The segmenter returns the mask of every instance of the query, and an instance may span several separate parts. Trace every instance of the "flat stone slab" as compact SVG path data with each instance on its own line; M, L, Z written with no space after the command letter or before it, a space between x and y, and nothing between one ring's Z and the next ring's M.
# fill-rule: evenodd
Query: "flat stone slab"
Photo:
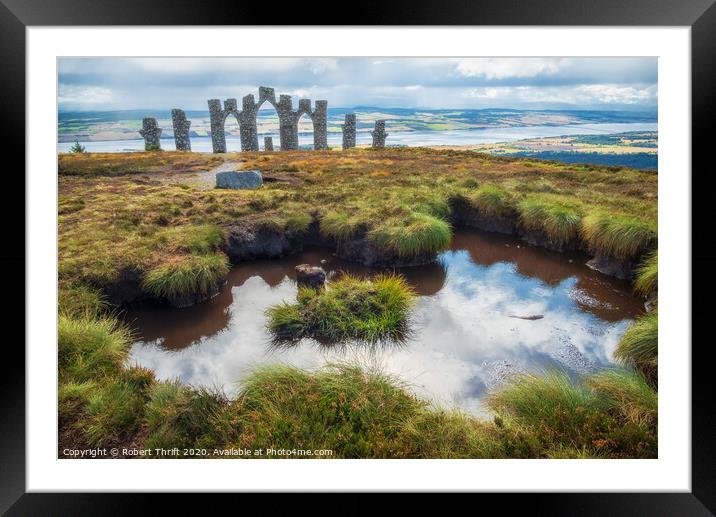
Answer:
M217 172L216 177L216 188L239 189L252 189L260 187L263 183L263 179L260 171L256 170L252 170L248 171L229 171Z

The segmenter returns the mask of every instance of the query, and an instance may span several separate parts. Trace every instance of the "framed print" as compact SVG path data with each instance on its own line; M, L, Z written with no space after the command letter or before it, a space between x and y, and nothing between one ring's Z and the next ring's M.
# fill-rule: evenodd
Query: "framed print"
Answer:
M692 169L706 170L707 131L712 109L715 9L710 2L601 4L545 1L516 10L491 2L363 11L348 25L276 17L272 26L253 25L259 6L197 6L184 2L146 6L93 4L87 8L68 0L47 9L38 2L5 2L2 11L8 155L25 154L25 231L26 255L7 251L7 269L25 267L25 350L5 379L4 509L9 515L77 513L78 500L131 512L123 494L137 492L528 492L526 504L553 513L710 515L714 510L714 423L704 346L691 329L709 304L692 303L692 279L710 283L711 251L694 239L692 226L709 219L706 187L692 190ZM16 221L19 208L7 203L7 221Z

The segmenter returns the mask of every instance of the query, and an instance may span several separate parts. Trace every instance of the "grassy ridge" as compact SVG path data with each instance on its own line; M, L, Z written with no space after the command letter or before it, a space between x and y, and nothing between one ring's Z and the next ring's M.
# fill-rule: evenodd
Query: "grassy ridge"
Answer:
M370 280L362 280L349 275L344 275L337 280L330 282L325 289L299 288L296 303L283 303L267 309L267 328L278 341L297 341L303 338L314 338L322 342L335 343L347 340L359 340L374 343L381 341L402 341L408 333L409 314L414 298L414 291L401 276L382 275Z
M338 365L311 372L287 366L262 367L251 374L236 400L229 400L220 392L183 386L175 382L157 382L149 370L124 367L130 341L127 332L110 319L64 318L60 318L59 346L61 362L59 394L60 446L105 446L228 448L232 447L265 448L333 449L333 458L391 458L609 457L656 457L656 396L637 374L619 370L602 372L575 383L561 373L519 377L493 394L490 403L495 413L495 420L482 420L460 412L442 410L416 398L395 378L349 365Z
M628 169L589 169L535 160L497 158L470 152L413 149L357 150L342 152L243 153L218 157L187 153L148 153L60 155L59 210L59 273L61 282L103 288L118 281L123 270L134 270L143 275L156 268L177 262L177 256L217 253L216 236L221 240L227 227L240 222L280 232L304 233L315 220L323 234L339 240L365 236L374 244L405 258L437 252L450 244L451 199L463 199L485 216L505 218L546 233L558 243L572 238L595 251L629 261L656 246L657 175ZM219 160L242 160L244 168L257 168L270 178L260 190L236 191L204 188L194 180L197 173Z

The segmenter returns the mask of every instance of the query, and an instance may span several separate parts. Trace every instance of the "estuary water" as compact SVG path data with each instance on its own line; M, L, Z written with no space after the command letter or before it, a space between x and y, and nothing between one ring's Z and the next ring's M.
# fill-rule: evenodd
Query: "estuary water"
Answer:
M529 138L571 135L590 135L609 134L633 131L657 131L657 123L596 123L594 124L578 124L558 126L529 126L459 130L405 131L390 131L389 123L387 129L389 136L386 142L390 146L464 146L516 141ZM144 149L144 141L140 138L133 140L117 140L80 142L88 152L125 152L140 151ZM212 152L210 136L193 136L191 140L192 152ZM226 135L227 152L240 152L240 137ZM372 142L370 132L360 131L356 135L357 145L368 145ZM312 133L299 133L299 146L307 148L312 148ZM263 136L272 136L275 150L279 147L279 133L266 132L259 135L259 145L263 150ZM328 136L328 145L333 146L340 146L342 137L340 133L330 132ZM161 139L162 149L175 150L174 138ZM58 143L58 152L68 152L74 142Z

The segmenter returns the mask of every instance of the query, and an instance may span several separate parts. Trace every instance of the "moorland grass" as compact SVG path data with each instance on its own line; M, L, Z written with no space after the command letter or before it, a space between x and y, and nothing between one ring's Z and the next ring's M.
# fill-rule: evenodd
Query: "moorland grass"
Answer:
M633 260L656 245L657 175L628 169L582 168L551 162L498 158L467 152L419 149L388 149L376 152L357 149L343 152L246 153L216 157L186 153L139 153L104 155L61 156L59 191L59 268L60 280L58 338L60 443L74 448L79 445L108 446L118 443L229 447L274 444L278 447L335 448L335 457L656 457L655 384L647 369L656 363L655 314L653 329L641 320L626 334L615 355L619 361L643 374L648 383L621 369L574 381L556 374L514 379L491 394L493 421L433 407L411 395L399 381L378 373L345 366L310 372L287 367L267 368L248 378L238 399L231 401L218 392L159 382L147 370L125 367L132 336L111 317L101 291L128 268L145 276L157 270L154 288L164 296L207 285L226 266L218 248L227 228L238 221L279 231L304 232L313 221L338 239L371 233L398 250L436 250L445 241L444 222L452 217L447 199L463 197L482 213L516 219L521 202L535 193L561 206L586 207L579 234L595 251ZM259 168L276 180L255 191L219 191L161 181L161 176L203 170L224 159L242 159L246 168ZM319 292L304 293L305 299L344 323L350 296L318 303ZM402 311L369 312L360 332L374 337ZM291 334L306 331L298 302L283 314L283 325L296 324ZM193 261L207 274L193 281L185 270L174 278L172 266ZM441 238L413 239L431 225L441 226ZM398 244L401 224L418 228L405 234L407 245ZM554 215L560 226L569 221L568 215Z
M410 312L415 296L413 289L400 275L381 275L372 279L361 279L348 275L342 275L339 279L329 283L325 289L316 289L300 286L295 303L282 303L269 308L266 312L268 329L277 342L295 342L304 338L313 338L328 345L348 340L374 343L385 341L403 341L409 333Z
M546 234L551 241L558 245L563 245L578 238L579 230L582 218L581 210L573 204L569 204L562 201L541 197L531 196L522 200L518 205L518 211L522 225L527 229L540 231Z
M514 212L514 202L512 194L504 188L495 184L485 184L478 188L475 192L468 195L469 202L483 214L490 217L499 217L508 218L513 216Z
M559 373L515 379L493 393L490 402L496 415L492 421L434 407L412 395L401 381L380 372L342 363L311 372L284 365L260 367L249 375L235 401L218 391L181 386L178 382L157 382L150 371L139 367L125 368L131 337L116 321L61 316L59 408L60 446L108 446L221 448L332 449L334 458L435 458L656 457L656 395L642 379L627 371L601 372L578 383Z
M339 240L372 235L376 246L384 244L409 262L410 254L438 251L448 243L448 223L454 215L450 199L463 199L486 217L503 217L518 222L517 208L528 196L545 196L557 206L582 207L590 211L618 215L605 219L586 213L579 236L597 251L630 256L655 245L657 175L628 169L612 171L607 168L582 169L559 163L492 157L471 152L397 148L375 152L359 149L337 152L246 153L207 157L196 153L133 153L62 155L59 188L59 274L62 282L95 286L101 290L119 281L122 271L133 270L143 276L150 270L175 261L177 255L214 253L217 236L238 222L293 235L308 231L311 223L318 223L323 234ZM244 168L259 168L274 179L259 189L244 191L206 189L194 183L178 184L176 177L209 167L218 160L242 160ZM573 212L556 210L543 224L560 240L567 237L574 225ZM139 169L150 175L135 174Z
M626 366L634 367L650 380L655 387L658 374L658 311L653 311L640 318L627 329L616 348L614 354L615 359Z
M658 250L654 250L648 254L636 270L636 277L634 283L635 291L643 296L647 297L656 292L658 288Z
M649 222L637 217L618 215L611 215L598 210L587 215L582 221L581 232L590 249L595 253L627 260L636 260L656 245L657 237L655 222Z
M222 253L204 255L195 254L178 257L175 261L161 265L149 271L144 278L143 287L146 291L157 298L175 301L186 295L195 294L200 296L208 294L228 273L229 269L228 258Z
M520 374L490 395L488 403L499 414L507 415L526 428L527 432L539 434L542 446L551 451L564 446L582 451L592 451L612 457L655 457L657 449L656 431L656 394L639 373L625 371L606 371L587 376L581 381L573 381L565 372L553 371L542 374Z
M394 251L399 257L409 258L435 254L446 249L450 245L452 238L452 230L450 224L443 220L425 213L413 212L408 217L390 219L379 224L368 233L368 239L380 248Z

